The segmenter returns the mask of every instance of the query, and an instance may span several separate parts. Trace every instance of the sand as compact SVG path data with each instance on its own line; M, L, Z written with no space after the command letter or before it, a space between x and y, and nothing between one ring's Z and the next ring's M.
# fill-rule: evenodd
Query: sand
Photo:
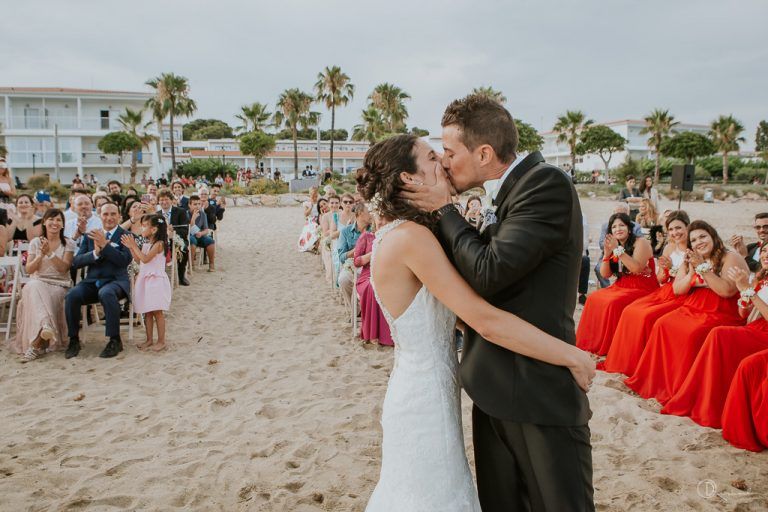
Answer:
M320 257L296 252L294 244L302 224L300 208L230 208L220 230L216 273L195 272L192 287L176 289L168 323L171 351L147 355L130 346L116 358L107 361L96 356L104 344L99 330L90 331L80 357L68 361L57 353L23 366L13 354L0 350L0 410L3 418L0 445L0 511L87 510L362 511L378 477L381 433L378 422L393 351L355 342L342 305L323 282ZM599 374L590 396L594 415L591 425L594 446L595 494L598 510L764 510L768 505L768 452L755 454L735 449L722 440L719 431L700 427L688 419L658 415L658 405L634 397L615 376ZM765 204L744 202L734 204L692 205L689 212L751 236L751 216ZM612 207L612 203L589 200L583 202L594 236ZM468 455L472 463L468 397L462 397ZM746 492L731 487L730 481L743 478L750 489ZM710 491L703 481L712 480L721 496L701 497Z

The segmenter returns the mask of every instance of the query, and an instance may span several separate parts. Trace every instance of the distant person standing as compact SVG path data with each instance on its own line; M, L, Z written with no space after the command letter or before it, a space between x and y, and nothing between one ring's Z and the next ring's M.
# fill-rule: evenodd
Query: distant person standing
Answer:
M627 175L625 183L625 187L620 191L618 199L625 202L629 205L630 210L629 217L634 220L639 212L640 204L642 200L642 195L636 186L636 178L632 175Z
M658 195L658 191L654 185L654 181L652 176L649 175L644 178L642 183L640 187L640 191L643 197L649 200L653 205L654 208L658 213L659 209L659 205L658 203L659 199Z

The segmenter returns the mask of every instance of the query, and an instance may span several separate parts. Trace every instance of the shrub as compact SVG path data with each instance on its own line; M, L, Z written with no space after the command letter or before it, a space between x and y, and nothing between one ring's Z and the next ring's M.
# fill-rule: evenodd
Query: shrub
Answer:
M30 177L27 181L27 187L33 190L37 190L46 189L50 183L50 179L48 175L44 174L38 174Z
M237 165L231 162L224 162L215 158L209 158L207 159L192 159L186 162L179 164L177 173L180 175L184 174L193 178L202 176L206 177L209 181L213 181L217 175L236 177L238 169Z

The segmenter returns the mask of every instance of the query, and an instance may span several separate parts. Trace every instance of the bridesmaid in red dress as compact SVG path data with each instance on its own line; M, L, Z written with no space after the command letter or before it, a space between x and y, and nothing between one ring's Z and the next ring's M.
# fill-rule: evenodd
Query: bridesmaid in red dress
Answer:
M690 221L686 212L681 210L670 213L665 222L668 241L658 261L657 279L662 286L656 291L637 300L625 308L621 315L610 345L605 361L598 364L598 369L610 372L632 375L642 354L654 323L662 316L680 306L687 297L675 295L672 284L674 277L683 261L687 247L687 229Z
M724 404L735 372L743 359L757 352L768 349L768 256L768 245L761 247L760 256L761 268L756 277L754 286L749 285L749 272L738 268L731 268L726 271L727 277L735 282L741 293L739 304L739 312L743 318L749 316L751 321L745 326L726 326L716 327L710 332L689 373L680 389L661 411L664 414L688 416L701 425L714 428L720 428Z
M377 302L374 291L370 281L370 263L375 235L371 232L364 232L359 238L355 246L353 264L361 270L356 285L356 290L358 294L361 314L361 327L360 338L367 341L376 341L380 344L390 346L394 345L388 324L382 310Z
M722 417L723 437L730 443L736 447L758 452L768 448L768 349L752 355L743 360L737 370L730 388Z
M681 386L709 332L718 325L742 325L743 319L739 316L737 303L738 291L734 282L726 277L723 269L734 266L747 270L746 262L740 255L726 249L717 232L706 222L698 220L691 223L688 230L690 247L673 283L674 292L678 295L689 294L682 306L660 318L652 328L650 337L633 376L624 382L645 399L654 397L664 405Z
M620 212L610 216L609 223L610 233L606 236L604 244L604 255L600 268L601 275L606 278L616 275L617 279L613 285L596 291L588 297L579 323L576 335L577 347L601 355L607 354L614 330L625 307L634 301L654 291L659 285L654 273L655 267L650 243L643 238L636 238L632 231L632 223L628 215Z

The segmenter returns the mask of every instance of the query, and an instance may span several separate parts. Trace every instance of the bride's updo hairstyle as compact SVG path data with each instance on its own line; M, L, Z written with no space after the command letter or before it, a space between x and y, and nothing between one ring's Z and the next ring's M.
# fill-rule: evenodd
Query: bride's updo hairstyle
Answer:
M358 191L366 201L371 204L373 213L390 220L399 219L410 220L431 228L435 222L434 215L415 208L399 196L404 184L399 175L403 172L416 175L417 167L414 151L418 137L410 134L403 134L394 136L373 145L366 154L363 165L357 172L356 178Z

